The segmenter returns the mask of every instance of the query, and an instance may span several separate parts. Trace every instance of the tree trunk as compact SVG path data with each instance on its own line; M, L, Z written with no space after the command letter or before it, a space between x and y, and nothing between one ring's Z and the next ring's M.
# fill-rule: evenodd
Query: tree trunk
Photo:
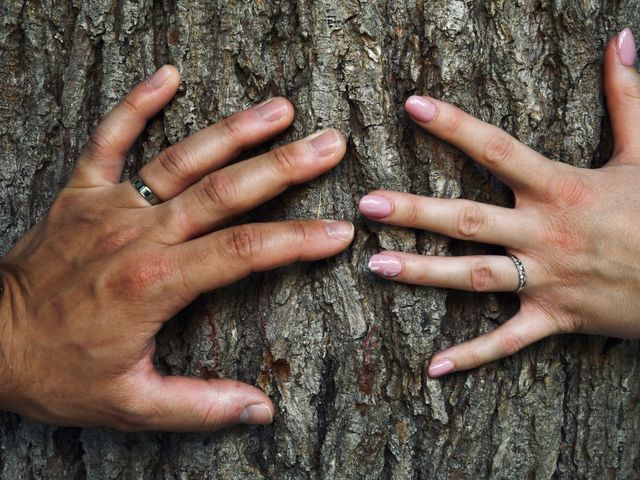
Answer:
M506 360L438 381L426 378L423 362L438 350L496 327L519 308L513 295L472 294L402 285L378 280L365 268L369 254L384 248L443 255L495 251L493 247L458 242L433 234L386 227L363 220L356 212L357 199L374 188L389 188L437 197L462 197L507 206L512 200L510 191L462 154L412 125L401 108L409 94L429 92L501 127L550 158L584 167L602 165L612 148L602 92L602 58L605 41L625 26L640 27L640 6L633 0L434 0L299 0L164 0L0 0L0 222L2 254L47 211L98 119L133 85L163 63L173 63L183 74L177 99L154 120L129 157L127 172L133 172L166 146L238 110L277 94L288 97L298 109L296 124L274 143L283 144L328 126L345 132L349 146L345 160L329 174L289 191L242 220L325 217L355 219L357 232L353 247L336 258L255 275L233 286L203 296L160 332L158 366L164 373L236 378L264 388L278 407L272 427L238 427L211 434L123 434L108 430L51 428L0 413L0 470L6 479L321 479L638 478L640 471L640 351L638 344L590 336L565 336L546 340Z

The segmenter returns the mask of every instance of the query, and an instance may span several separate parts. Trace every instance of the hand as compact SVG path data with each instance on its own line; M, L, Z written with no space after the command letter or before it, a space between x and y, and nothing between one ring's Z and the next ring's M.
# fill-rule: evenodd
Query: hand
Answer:
M436 377L455 371L466 370L509 355L549 335L564 332L578 332L610 335L627 339L640 338L640 230L637 224L640 213L640 143L636 122L640 120L640 76L635 68L636 51L631 31L625 30L609 43L605 56L606 94L616 147L610 162L598 170L581 169L546 159L497 128L482 122L443 102L423 97L410 97L405 108L415 122L431 133L451 143L494 173L514 191L516 202L515 209L505 208L463 200L437 199L387 191L377 191L360 199L360 211L369 218L389 224L430 230L460 239L500 245L523 262L528 279L520 297L521 309L514 317L492 332L438 353L430 360L429 376ZM429 257L398 252L382 252L371 257L369 267L380 276L400 282L481 292L492 291L514 292L519 285L516 266L508 256Z
M266 270L299 260L314 260L337 254L350 244L354 227L348 222L296 221L244 225L220 229L226 221L280 193L290 185L310 180L336 165L345 153L345 141L337 131L329 130L248 160L225 166L242 149L259 144L287 128L294 118L293 106L279 97L226 119L166 149L140 170L140 176L164 203L152 207L127 180L119 184L125 156L150 119L174 96L180 79L177 70L166 65L148 80L134 88L103 120L94 132L67 187L57 197L46 219L31 230L0 263L5 292L0 301L0 407L51 424L84 426L103 425L129 431L135 430L210 431L238 422L258 424L271 423L274 407L264 392L233 380L209 380L160 376L153 366L155 336L163 323L201 293L229 284L253 272Z

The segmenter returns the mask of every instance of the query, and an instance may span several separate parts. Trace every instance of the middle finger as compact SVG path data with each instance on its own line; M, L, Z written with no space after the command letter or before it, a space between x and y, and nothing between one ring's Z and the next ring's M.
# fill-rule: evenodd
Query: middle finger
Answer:
M288 186L311 180L336 165L343 157L346 147L344 137L335 129L328 129L294 143L278 148L260 156L229 166L210 174L172 200L161 205L158 210L162 224L166 226L174 238L179 242L198 236L220 226L232 217L247 211L253 208L284 191Z

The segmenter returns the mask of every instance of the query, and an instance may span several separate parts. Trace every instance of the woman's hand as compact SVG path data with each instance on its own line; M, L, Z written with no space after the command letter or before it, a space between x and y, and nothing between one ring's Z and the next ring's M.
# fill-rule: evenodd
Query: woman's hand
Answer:
M273 405L263 391L232 380L208 380L160 376L153 364L156 334L166 320L203 292L229 284L253 272L266 270L299 260L315 260L334 255L346 248L353 238L353 225L346 222L296 221L244 225L221 229L226 221L284 191L288 186L312 179L336 165L345 153L345 141L339 133L331 129L249 160L226 166L242 149L259 144L287 128L294 118L293 108L286 99L277 98L226 119L166 149L140 170L140 176L163 202L152 207L128 180L119 184L125 156L150 119L168 103L178 89L179 75L175 68L166 65L148 80L138 85L104 119L94 132L67 187L59 194L46 219L31 230L0 263L5 290L0 302L0 407L51 424L84 426L103 425L125 430L211 431L238 422L264 425L272 421Z
M582 332L640 339L640 136L636 122L640 121L640 76L635 68L636 50L631 32L627 29L609 43L605 58L605 89L615 140L613 158L599 170L580 169L546 159L497 128L471 117L452 105L424 97L411 97L406 103L406 111L425 130L453 144L494 173L515 192L516 208L504 208L463 200L436 199L388 191L373 192L360 200L360 211L371 219L389 224L430 230L460 239L500 245L523 262L528 280L520 295L521 309L517 315L492 332L438 353L430 360L429 376L436 377L455 371L466 370L509 355L547 336L563 332ZM508 256L432 257L396 252L383 252L370 258L369 268L382 277L406 283L476 291L514 291L519 287L518 269Z

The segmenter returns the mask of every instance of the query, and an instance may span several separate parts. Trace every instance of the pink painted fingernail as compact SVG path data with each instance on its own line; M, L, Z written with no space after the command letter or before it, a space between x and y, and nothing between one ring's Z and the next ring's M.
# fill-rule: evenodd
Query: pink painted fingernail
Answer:
M257 425L264 425L272 423L272 413L270 408L265 404L261 403L247 406L242 412L239 418L239 423Z
M171 76L171 70L168 66L164 66L159 69L151 76L145 82L147 86L153 89L158 89L164 85L168 81Z
M632 31L628 28L626 28L618 34L616 45L617 54L620 61L625 67L634 67L636 62L636 47Z
M449 359L443 359L431 364L428 369L428 375L433 378L436 378L444 375L452 371L456 367L453 361Z
M337 134L332 128L310 138L310 145L318 156L327 156L335 153L339 145L339 138Z
M369 259L368 267L371 271L379 275L387 277L394 277L401 273L403 269L402 263L396 256L381 254L375 254Z
M410 96L405 103L405 110L416 120L422 122L429 122L433 120L437 113L437 108L435 104L426 98L421 96Z
M377 218L382 218L386 217L392 213L393 206L390 200L386 197L379 195L365 195L360 201L358 207L360 212L366 216Z
M343 241L349 241L353 238L354 232L354 226L350 222L338 221L325 221L325 229L328 236L335 239Z
M256 113L264 122L274 122L284 117L288 112L288 105L282 98L276 97L268 100L254 107Z

